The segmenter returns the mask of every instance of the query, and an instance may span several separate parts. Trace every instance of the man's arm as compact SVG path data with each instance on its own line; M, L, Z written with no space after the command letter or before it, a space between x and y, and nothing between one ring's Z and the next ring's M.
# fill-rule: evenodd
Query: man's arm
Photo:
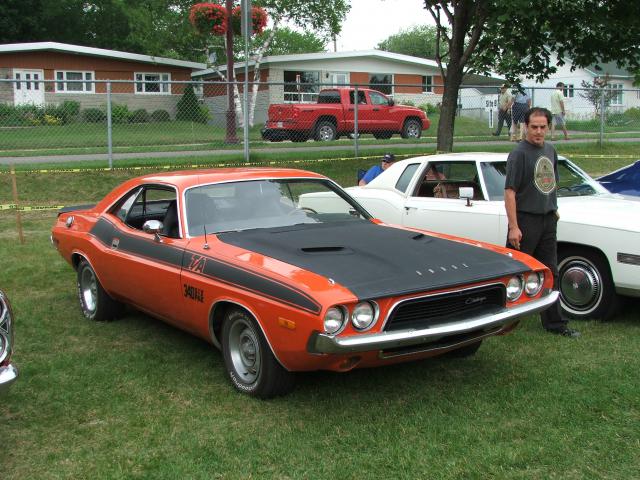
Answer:
M517 219L516 208L516 192L510 188L506 188L504 194L505 206L508 222L508 242L516 249L520 250L520 242L522 238L522 233L519 228Z

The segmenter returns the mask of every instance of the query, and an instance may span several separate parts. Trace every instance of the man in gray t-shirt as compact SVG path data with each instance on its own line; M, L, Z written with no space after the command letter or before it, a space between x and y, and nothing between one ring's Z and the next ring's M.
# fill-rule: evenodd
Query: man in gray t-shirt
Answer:
M508 230L507 247L516 249L533 256L552 271L554 282L554 289L558 289L557 244L556 230L558 221L556 187L559 180L557 168L557 154L552 145L545 143L545 137L551 122L551 114L547 109L535 107L526 112L524 120L527 127L525 140L519 143L509 155L507 163L505 186L505 205L508 221ZM547 331L569 337L577 337L581 334L567 326L567 321L561 317L559 304L557 303L541 314L542 324Z

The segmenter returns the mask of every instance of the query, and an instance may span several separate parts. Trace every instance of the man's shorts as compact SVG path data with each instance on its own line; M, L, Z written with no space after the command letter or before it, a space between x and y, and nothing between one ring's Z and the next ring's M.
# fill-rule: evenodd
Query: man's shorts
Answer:
M565 119L563 115L561 114L554 114L553 117L553 123L554 125L562 127L565 126Z

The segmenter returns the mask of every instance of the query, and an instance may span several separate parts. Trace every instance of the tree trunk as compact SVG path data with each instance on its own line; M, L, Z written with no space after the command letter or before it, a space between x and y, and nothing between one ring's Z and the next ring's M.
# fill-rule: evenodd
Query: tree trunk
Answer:
M278 21L275 21L270 34L258 50L255 56L254 75L250 102L249 119L249 125L254 126L255 109L259 87L260 75L260 65L265 51L266 51L275 35L276 30L278 26Z
M458 106L459 89L462 83L463 75L461 69L455 69L453 66L447 69L445 80L445 85L443 94L437 133L437 152L451 152L453 149L453 138L455 118Z

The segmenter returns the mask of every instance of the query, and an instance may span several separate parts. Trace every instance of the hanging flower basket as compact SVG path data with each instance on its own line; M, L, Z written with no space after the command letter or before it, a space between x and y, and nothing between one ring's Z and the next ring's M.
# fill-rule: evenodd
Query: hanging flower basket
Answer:
M214 3L199 3L193 5L190 10L189 19L191 23L201 36L210 34L217 35L224 35L227 29L226 8L220 4Z
M260 7L254 6L251 10L251 16L253 35L262 33L266 27L267 23L267 13L265 9ZM241 7L238 6L233 8L231 21L234 35L241 35L241 15L242 17Z

